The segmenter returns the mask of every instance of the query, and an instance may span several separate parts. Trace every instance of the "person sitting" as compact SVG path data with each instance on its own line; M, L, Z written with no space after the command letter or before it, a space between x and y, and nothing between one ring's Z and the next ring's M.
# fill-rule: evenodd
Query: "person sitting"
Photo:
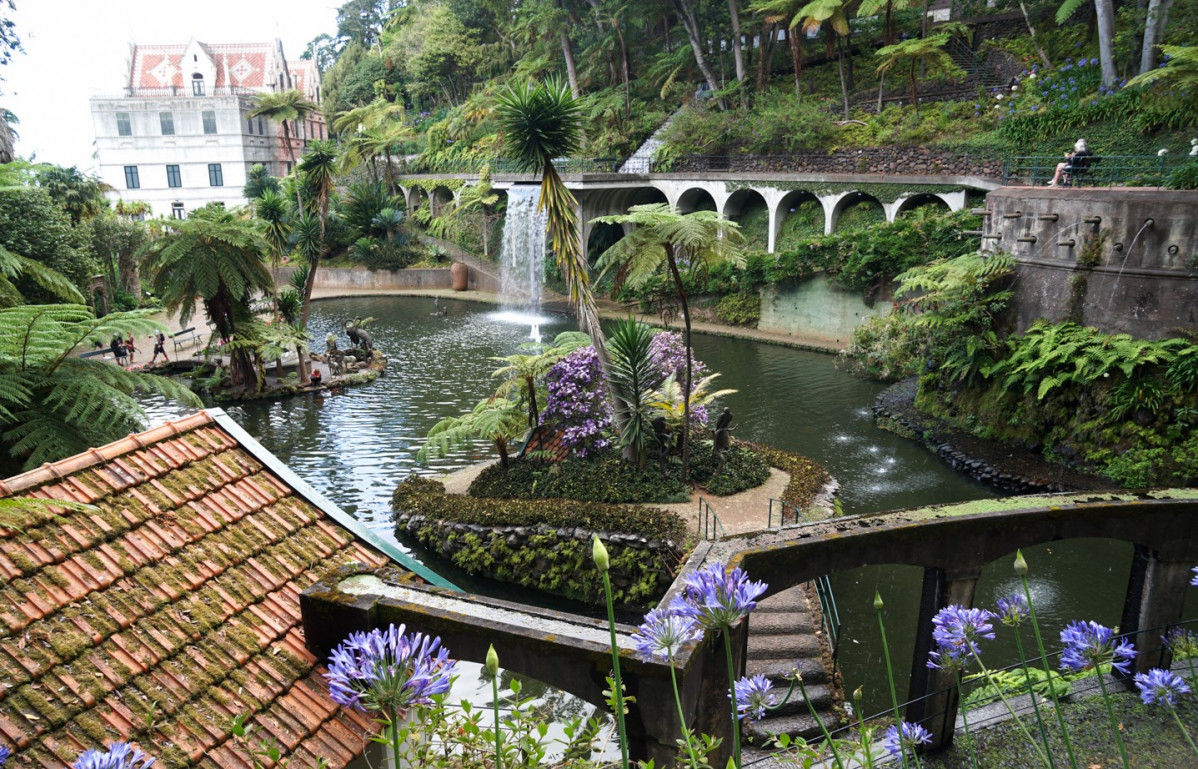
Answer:
M318 387L322 386L322 372L318 369L314 369L311 373L310 377L310 381L311 385Z
M1053 188L1060 183L1064 186L1069 186L1072 176L1077 172L1085 170L1088 165L1088 158L1093 154L1089 151L1084 139L1079 138L1075 144L1073 151L1065 153L1066 160L1058 164L1053 179L1046 185Z

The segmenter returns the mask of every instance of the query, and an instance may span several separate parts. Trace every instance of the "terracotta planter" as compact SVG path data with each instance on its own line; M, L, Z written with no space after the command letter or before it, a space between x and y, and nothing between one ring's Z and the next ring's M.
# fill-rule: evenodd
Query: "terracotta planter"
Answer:
M463 291L467 289L468 285L469 268L465 263L456 262L450 266L450 277L452 290L457 291Z

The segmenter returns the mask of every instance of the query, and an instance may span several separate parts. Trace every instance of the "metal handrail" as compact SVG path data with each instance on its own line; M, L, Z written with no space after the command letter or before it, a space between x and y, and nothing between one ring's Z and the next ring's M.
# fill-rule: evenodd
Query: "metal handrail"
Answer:
M726 529L709 503L703 498L699 496L698 501L699 510L697 534L703 541L714 541L719 538L726 536Z
M1062 182L1075 187L1162 187L1169 174L1191 162L1198 162L1196 157L1167 153L1163 155L1089 155L1085 168L1074 172L1071 179L1063 175ZM1058 164L1069 161L1061 156L1042 156L1017 156L1004 158L1002 180L1003 186L1041 186L1052 180Z
M779 509L779 527L787 525L787 514L788 510L793 512L793 519L791 523L795 524L808 522L810 520L806 511L780 498L770 498L769 503L769 512L767 520L767 528L775 528L773 523L775 504Z
M524 172L516 160L508 158L480 158L478 159L462 159L432 163L421 161L404 161L399 164L398 172L402 174L418 175L461 174L477 174L485 164L492 173L519 173ZM621 158L602 157L600 158L560 158L552 161L555 169L560 173L617 173L621 164Z
M824 629L827 635L831 647L834 667L837 661L841 627L841 622L829 575L823 575L814 581L820 605Z

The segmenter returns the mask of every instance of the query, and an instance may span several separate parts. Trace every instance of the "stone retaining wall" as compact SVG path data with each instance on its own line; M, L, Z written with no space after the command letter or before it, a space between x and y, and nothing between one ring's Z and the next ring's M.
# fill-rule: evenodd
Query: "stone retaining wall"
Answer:
M597 532L579 527L560 528L542 524L531 526L498 525L488 526L433 519L422 516L396 512L396 528L448 560L452 560L463 535L474 535L487 544L492 556L504 548L519 552L534 546L532 538L549 534L562 543L573 541L581 543L589 554L593 535L597 533L608 551L612 566L609 573L613 589L617 593L642 579L646 571L656 571L657 582L654 594L659 597L672 583L682 553L673 542L648 539L639 535L603 531ZM547 587L553 580L552 565L548 558L542 557L519 567L519 580L499 573L502 563L476 569L473 573L491 579L524 585L578 600L585 598L562 585L562 590ZM630 549L644 554L637 561L641 574L624 573L617 567L619 556ZM420 536L420 529L430 526L433 532ZM500 545L497 551L492 544ZM553 549L561 550L560 544Z

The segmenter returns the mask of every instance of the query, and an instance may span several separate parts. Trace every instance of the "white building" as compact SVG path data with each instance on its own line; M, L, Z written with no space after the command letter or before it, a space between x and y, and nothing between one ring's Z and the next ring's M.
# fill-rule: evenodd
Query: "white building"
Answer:
M278 177L291 171L291 160L280 126L263 118L247 119L258 93L299 89L309 101L320 103L319 76L312 61L286 62L281 43L207 44L192 39L185 45L131 45L127 79L122 95L90 98L101 179L113 188L109 198L146 201L155 215L185 217L187 212L210 202L220 202L230 207L244 204L243 190L249 168L260 162ZM327 138L323 117L318 113L291 127L292 147L297 159L310 139Z

